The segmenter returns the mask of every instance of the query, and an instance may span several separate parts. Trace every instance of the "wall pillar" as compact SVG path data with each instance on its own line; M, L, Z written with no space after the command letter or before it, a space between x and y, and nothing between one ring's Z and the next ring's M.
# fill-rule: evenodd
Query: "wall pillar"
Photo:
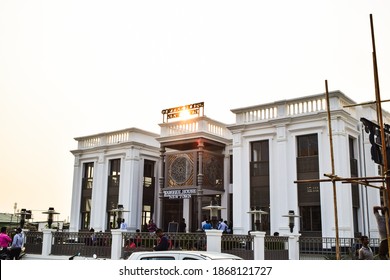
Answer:
M250 233L254 238L254 249L253 247L254 255L254 260L264 260L265 258L265 252L264 254L265 248L265 240L264 242L266 232L254 231L250 232Z
M112 237L111 254L111 260L118 260L121 258L122 240L122 232L126 231L124 230L118 229L115 229L111 230Z
M49 256L51 253L52 238L52 234L54 230L52 229L44 229L42 230L43 234L42 249L42 256Z
M197 201L198 203L197 208L198 212L197 215L197 219L198 231L202 230L201 229L202 215L202 205L203 185L203 176L204 178L203 171L203 150L204 146L202 141L199 141L198 148L198 156L199 168L197 177L198 189L198 194L197 192L198 197Z
M220 230L210 229L212 230L205 230L207 239L207 251L212 252L217 252L221 253L221 241L222 231Z
M299 248L299 240L300 234L292 234L294 235L289 235L288 244L289 260L299 260L300 251Z

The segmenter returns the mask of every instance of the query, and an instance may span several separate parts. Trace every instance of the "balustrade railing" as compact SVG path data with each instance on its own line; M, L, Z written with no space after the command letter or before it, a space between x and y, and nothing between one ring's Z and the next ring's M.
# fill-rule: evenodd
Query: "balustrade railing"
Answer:
M231 138L231 132L226 128L226 124L224 124L206 117L201 117L199 118L184 120L185 121L167 123L161 124L161 137L172 136L186 134L203 132L215 136L225 138Z
M281 118L300 116L322 112L327 112L327 107L325 94L319 94L295 99L278 101L273 103L265 104L232 110L232 112L236 114L236 124L243 124L252 123L271 120ZM345 108L342 106L354 104L355 102L351 100L342 93L338 91L330 92L330 106L331 110L344 110L355 117L355 108Z

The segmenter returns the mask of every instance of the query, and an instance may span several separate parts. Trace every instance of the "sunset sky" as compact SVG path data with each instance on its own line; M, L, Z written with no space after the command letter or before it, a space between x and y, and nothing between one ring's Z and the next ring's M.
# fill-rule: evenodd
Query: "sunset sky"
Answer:
M53 206L60 214L60 220L69 219L70 211L74 160L70 151L77 148L76 137L134 127L158 133L162 109L198 102L205 102L205 115L225 123L232 123L236 120L230 110L238 108L325 92L324 80L328 80L329 90L340 90L358 103L375 100L370 23L369 15L373 14L375 31L380 85L382 99L390 99L390 1L298 0L244 1L171 1L41 0L0 0L0 112L1 134L0 157L0 212L14 213L13 207L31 209L36 220L42 219L41 212ZM386 102L382 107L390 111Z

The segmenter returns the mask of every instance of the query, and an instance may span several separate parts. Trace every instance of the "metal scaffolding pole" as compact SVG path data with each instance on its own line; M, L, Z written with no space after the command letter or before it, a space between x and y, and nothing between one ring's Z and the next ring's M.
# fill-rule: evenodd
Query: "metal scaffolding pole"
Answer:
M338 216L337 198L336 181L331 178L332 180L333 193L334 211L335 226L336 244L336 259L339 260L341 259L339 244L339 237ZM328 84L327 80L325 80L326 96L327 106L328 126L329 134L330 148L331 160L332 176L334 176L335 175L334 158L333 146L332 129L331 121L329 97Z
M382 165L383 163L382 174L385 179L385 187L383 190L383 196L384 206L387 207L390 203L390 182L388 166L387 151L385 134L383 122L383 117L382 112L380 91L378 71L376 53L376 49L374 29L373 18L372 14L370 14L370 20L372 43L373 53L372 51L373 61L375 87L376 103L378 123L380 127L382 151ZM385 211L385 215L388 249L388 253L390 253L390 230L388 220L389 222L389 211Z

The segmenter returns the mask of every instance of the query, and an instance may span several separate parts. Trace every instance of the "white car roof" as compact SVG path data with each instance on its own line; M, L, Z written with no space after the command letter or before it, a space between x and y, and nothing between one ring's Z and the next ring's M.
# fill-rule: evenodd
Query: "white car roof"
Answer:
M167 251L148 251L136 252L132 253L128 259L132 259L134 260L139 259L143 257L164 256L175 256L176 258L180 255L195 256L201 256L202 258L216 260L224 259L235 260L239 260L243 259L239 257L231 254L215 252L205 251L184 251L186 250L179 251L173 250L169 250Z

